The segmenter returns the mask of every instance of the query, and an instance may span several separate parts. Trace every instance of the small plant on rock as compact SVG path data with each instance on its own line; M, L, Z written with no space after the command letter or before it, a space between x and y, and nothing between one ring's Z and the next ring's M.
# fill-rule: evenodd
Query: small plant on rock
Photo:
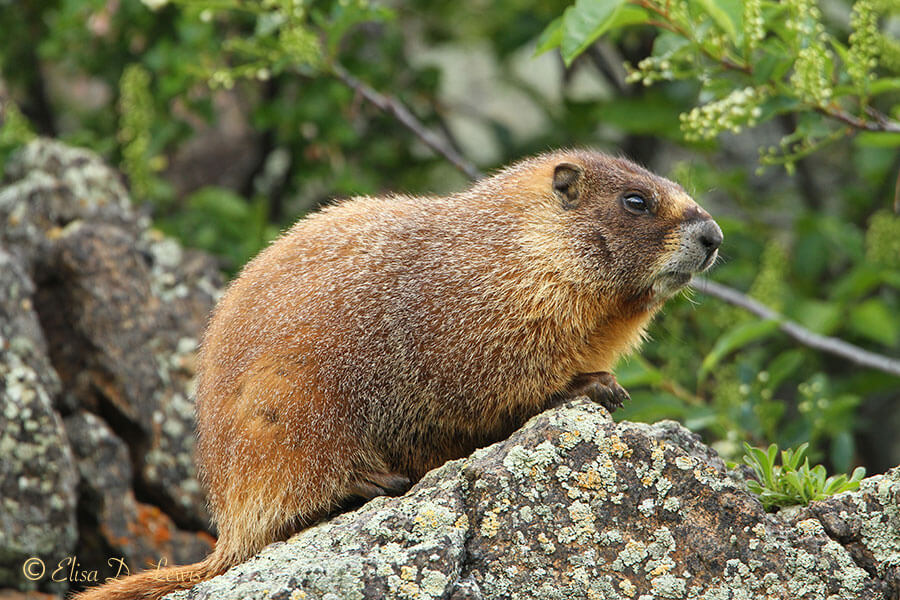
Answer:
M765 450L753 447L745 443L745 455L743 459L753 470L757 479L746 482L750 491L758 496L766 510L794 505L806 505L812 501L821 500L838 493L857 489L866 472L863 467L857 467L849 478L844 474L829 477L823 465L810 466L806 453L808 448L807 442L794 449L781 450L781 465L775 465L779 450L776 444L772 444Z

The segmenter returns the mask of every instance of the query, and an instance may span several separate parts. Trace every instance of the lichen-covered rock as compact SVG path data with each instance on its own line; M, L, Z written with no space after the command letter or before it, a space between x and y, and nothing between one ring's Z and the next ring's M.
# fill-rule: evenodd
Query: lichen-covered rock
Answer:
M17 260L0 247L0 458L0 586L16 586L26 590L39 585L25 577L22 567L26 560L31 559L54 563L73 549L77 538L75 515L77 471L59 416L54 410L53 399L59 392L59 382L46 355L46 347L31 299L34 287Z
M0 189L0 242L23 260L37 286L34 299L53 364L64 385L57 402L66 413L84 408L114 420L118 434L129 443L140 467L137 474L146 493L184 526L198 529L209 525L205 502L193 465L193 425L192 384L197 342L223 283L213 260L201 253L187 251L149 228L149 219L133 209L119 174L107 166L94 154L41 138L29 144L8 163L4 188Z
M864 569L877 581L882 582L884 598L900 599L900 467L895 467L883 475L878 475L862 480L858 492L844 493L813 504L798 513L796 521L813 518L820 522L829 536L846 548L856 563Z
M840 497L857 508L866 503L874 512L859 520L874 527L882 538L872 556L878 566L869 571L861 567L847 548L830 537L818 519L791 520L766 513L756 498L726 472L720 459L684 428L669 421L652 425L613 422L604 409L581 399L536 417L508 439L433 471L403 498L378 498L360 509L307 530L286 542L270 545L255 558L214 579L168 597L173 599L412 598L470 598L723 599L889 599L884 579L898 559L898 549L885 539L893 530L870 524L897 519L889 507L897 489L871 477L859 492Z
M87 412L80 412L65 419L65 425L71 445L77 460L81 483L82 508L90 519L98 524L95 534L101 538L97 544L84 544L80 550L79 560L87 564L104 564L109 558L121 558L132 572L156 565L164 557L169 565L196 562L204 557L212 550L214 539L206 533L197 534L179 531L171 519L156 507L138 502L131 488L131 467L127 447L99 417ZM115 563L99 573L99 579L116 576L122 563Z
M145 435L149 435L156 404L151 400L162 385L151 351L151 343L158 328L159 300L150 293L149 272L146 261L135 246L134 236L113 225L73 221L58 233L46 258L45 283L39 287L36 300L50 346L50 353L69 394L79 398L79 405L98 412L108 407Z
M40 259L45 256L59 229L76 220L107 223L137 233L139 226L147 227L148 220L132 210L129 198L120 176L108 167L94 154L86 150L70 147L52 140L40 139L27 145L6 163L4 185L0 191L0 241L23 261L28 272L33 275L41 269Z
M207 553L210 543L191 532L209 527L205 498L193 467L193 384L197 343L223 283L214 260L203 253L185 250L150 227L150 219L132 206L120 175L92 153L38 138L9 160L0 193L0 295L4 304L0 322L0 396L15 393L28 399L3 400L0 476L0 582L26 589L35 585L21 580L23 553L51 552L52 565L76 551L81 569L90 570L107 566L107 550L120 548L127 553L149 559L151 551L109 541L114 537L154 530L162 536L154 560L194 562ZM76 481L81 473L82 508L103 467L82 454L76 466L59 415L80 415L84 410L93 413L120 450L127 447L128 470L115 473L119 494L136 489L141 502L115 516L76 509ZM18 502L33 481L40 481L43 495ZM8 451L33 457L31 464ZM108 530L98 531L101 516ZM50 501L58 512L46 513Z

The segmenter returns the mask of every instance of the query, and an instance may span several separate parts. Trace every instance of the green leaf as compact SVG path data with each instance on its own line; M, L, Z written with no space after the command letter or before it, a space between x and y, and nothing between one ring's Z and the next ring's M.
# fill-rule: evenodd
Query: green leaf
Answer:
M682 49L690 45L690 41L682 35L669 31L663 29L655 38L653 44L653 55L659 57L673 54Z
M639 392L631 394L632 402L626 403L625 407L616 411L614 418L618 421L625 420L647 422L654 422L664 419L675 419L680 420L684 415L686 408L684 401L670 394L662 392Z
M533 56L538 56L554 48L559 47L563 39L563 15L553 20L544 30L538 38L536 48Z
M788 377L798 369L803 363L805 359L805 353L798 349L792 349L784 352L780 354L767 365L767 371L769 375L769 379L766 385L771 389L775 389Z
M575 5L568 8L563 15L563 31L561 45L561 54L567 66L602 35L612 29L646 22L650 15L643 9L626 3L626 0L578 0Z
M683 420L683 425L690 430L696 432L700 431L712 426L721 421L722 417L713 407L704 405L689 408L685 414Z
M832 463L835 468L841 472L845 471L849 468L855 452L855 445L853 437L849 430L844 429L836 433L832 438L829 454Z
M882 301L874 298L855 306L851 311L849 323L850 329L861 336L889 347L895 347L900 339L900 323L896 314L891 312Z
M826 482L827 473L823 465L817 465L809 470L809 471L812 476L813 489L817 491L823 490Z
M825 483L823 494L829 496L840 492L848 480L846 474L841 474L841 475L829 477Z
M795 449L787 449L782 452L782 464L786 470L795 470L806 454L809 445L808 442L802 444Z
M633 356L620 363L615 370L617 380L621 385L627 389L640 386L645 386L656 385L662 382L665 378L664 374L640 356Z
M719 338L711 351L704 359L701 367L699 377L703 378L728 354L755 341L769 336L778 330L778 320L764 320L762 321L752 321L738 325L725 333Z
M856 136L854 140L855 144L861 147L888 148L892 148L900 146L900 133L894 132L862 132Z
M805 497L804 491L805 489L805 485L796 471L784 473L783 480L790 488L791 492L792 492L801 498Z
M832 300L842 303L853 301L866 295L879 286L883 279L882 271L866 264L861 264L856 267L845 276L833 284L830 296Z
M885 78L877 79L869 83L869 91L871 95L878 95L878 94L900 90L900 77L893 78Z
M724 32L728 35L731 42L736 44L738 33L742 28L743 10L743 4L738 0L696 0L698 4L704 8L706 12Z
M775 461L778 451L777 445L773 443L765 450L766 459L770 469L774 471Z
M802 300L793 304L790 311L790 317L797 321L805 327L817 333L825 335L830 335L840 327L842 320L842 307L837 304L815 300Z
M595 40L594 32L598 30L605 31L604 26L618 8L623 4L625 0L577 0L575 4L566 9L563 15L563 32L561 46L561 53L567 65Z

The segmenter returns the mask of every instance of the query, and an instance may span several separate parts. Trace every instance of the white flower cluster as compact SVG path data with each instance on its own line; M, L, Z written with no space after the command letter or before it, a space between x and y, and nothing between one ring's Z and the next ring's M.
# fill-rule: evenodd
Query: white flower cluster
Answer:
M685 23L690 21L690 8L688 0L650 0L650 4L654 5L661 10L668 20L675 22Z
M290 56L299 63L315 64L320 59L320 49L318 36L311 30L298 23L284 27L280 30L279 41L282 48L286 54Z
M167 5L169 0L141 0L143 4L152 10L156 11Z
M629 70L625 82L632 83L642 82L644 86L649 86L658 81L666 81L674 79L674 75L671 62L668 57L661 57L651 56L641 60L638 64L636 69L626 65Z
M751 53L765 37L766 33L765 25L765 21L762 14L762 4L761 0L745 0L743 6L743 30L746 50Z
M691 141L709 140L714 138L723 131L738 133L746 126L754 126L761 115L761 109L758 105L766 98L766 93L760 88L747 87L743 89L733 91L725 97L694 108L689 112L680 114L681 126L686 140Z
M791 31L797 32L802 38L811 39L816 39L820 38L825 34L825 30L824 26L821 22L821 13L816 0L785 0L784 3L788 10L788 17L785 23L786 28Z
M223 69L213 72L209 80L209 84L211 88L222 88L228 90L232 89L235 84L234 75L228 70Z
M801 99L814 106L825 106L830 100L833 94L830 78L827 68L831 61L831 54L821 43L814 43L799 52L789 81Z
M881 48L881 37L878 25L878 11L873 0L858 0L854 5L850 21L852 32L849 38L850 47L846 69L857 88L864 88L871 72L876 68Z

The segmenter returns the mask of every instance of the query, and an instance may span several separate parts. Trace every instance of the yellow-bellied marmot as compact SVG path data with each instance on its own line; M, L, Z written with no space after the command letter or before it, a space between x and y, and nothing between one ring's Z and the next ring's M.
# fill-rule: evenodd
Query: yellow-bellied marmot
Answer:
M723 236L717 224L680 187L625 160L590 151L559 151L519 162L463 192L445 197L352 198L303 219L245 267L218 305L204 338L197 396L198 460L220 536L215 552L198 564L142 573L84 593L79 599L153 599L213 576L324 515L350 496L368 497L402 489L430 469L508 435L530 417L572 394L585 392L613 410L627 396L609 372L619 356L638 345L648 321L666 299L714 261Z

